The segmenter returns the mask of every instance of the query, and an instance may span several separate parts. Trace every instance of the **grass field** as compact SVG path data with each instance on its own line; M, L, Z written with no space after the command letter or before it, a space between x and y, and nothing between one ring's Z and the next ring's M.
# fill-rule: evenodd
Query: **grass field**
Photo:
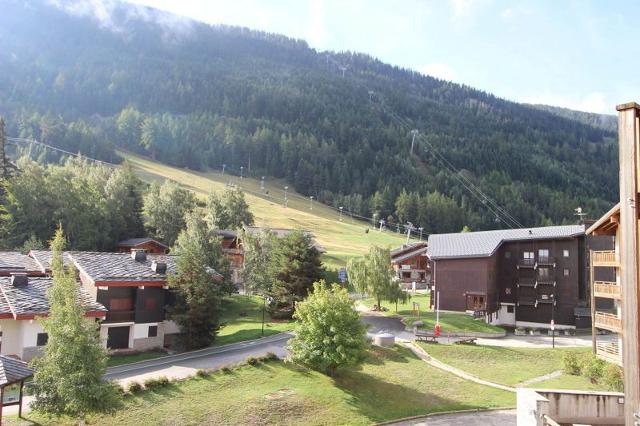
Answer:
M204 197L212 191L220 192L226 188L226 184L230 181L242 188L245 192L246 198L255 219L256 226L293 228L309 230L315 234L317 240L327 251L323 258L325 265L331 269L336 269L345 265L348 259L366 253L371 245L387 247L398 247L405 241L405 237L396 233L375 231L372 224L351 219L345 214L341 223L339 219L339 213L329 207L314 201L311 211L309 199L295 193L289 183L288 198L288 208L283 207L285 182L277 180L265 180L265 191L260 190L260 184L258 180L214 173L203 173L171 167L136 155L119 152L123 157L130 162L138 175L144 180L148 182L170 179L187 188L191 189L200 197Z
M420 344L428 353L438 360L472 374L480 378L505 385L514 386L526 380L541 376L562 369L562 357L568 351L574 351L580 353L587 353L590 349L559 349L511 348L484 346L460 345L444 345ZM545 386L549 383L539 382L534 387Z
M414 295L410 294L410 299L404 303L398 303L398 311L396 312L396 304L385 301L382 302L382 306L388 310L383 312L387 315L397 315L408 316L413 315L413 302L418 303L421 311L424 312L428 311L430 304L430 295L427 293L418 293ZM378 302L373 298L367 298L358 302L371 309Z
M484 321L480 319L475 319L470 315L463 313L441 312L439 318L442 336L446 336L448 332L452 333L471 332L491 333L500 334L504 332L502 328L488 324ZM407 316L403 317L403 322L410 328L415 321L421 321L425 324L419 327L424 330L433 330L435 326L437 317L435 312L432 311L423 313L419 317L415 316Z
M574 390L597 391L611 391L606 386L598 383L593 383L588 379L582 376L577 376L564 374L558 377L529 385L528 387L546 389L569 389Z
M360 370L345 372L334 379L313 371L278 361L273 361L253 367L246 366L235 369L228 373L218 372L207 378L193 379L151 392L145 392L125 398L125 407L112 416L91 417L87 424L106 425L209 424L243 425L250 424L268 425L275 424L327 425L332 424L365 425L377 422L433 412L480 408L511 407L515 405L515 394L468 382L432 367L415 357L408 349L396 347L392 349L375 349ZM20 424L73 424L73 422L27 414L30 420ZM17 424L13 416L6 424Z
M221 321L222 326L213 345L223 345L248 340L256 339L262 337L262 310L263 304L262 299L258 296L233 295L224 299ZM293 326L292 322L288 321L271 319L269 313L265 311L265 318L264 337L285 331L291 330Z

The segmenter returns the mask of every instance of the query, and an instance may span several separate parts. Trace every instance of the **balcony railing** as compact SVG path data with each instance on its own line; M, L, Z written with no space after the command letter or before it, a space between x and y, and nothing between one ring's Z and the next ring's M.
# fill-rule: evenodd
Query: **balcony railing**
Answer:
M519 278L517 281L517 287L535 287L536 282L534 278Z
M618 333L620 333L622 328L621 325L621 319L615 315L610 313L600 312L596 312L595 317L595 326L598 328L604 329Z
M597 297L604 298L621 299L621 292L620 287L617 283L613 282L601 281L594 281L594 296Z
M592 265L598 267L598 266L605 267L619 267L619 259L615 252L616 251L593 251L591 259Z
M547 256L540 256L539 258L538 256L537 263L539 265L555 265L556 261L555 257Z
M547 286L551 286L555 287L556 285L556 281L550 278L538 278L536 281L535 286L536 288L541 285Z
M106 313L106 318L104 322L108 323L131 322L135 321L135 311L110 311Z
M597 342L596 345L596 355L601 358L605 360L619 364L621 364L621 354L619 346L617 342Z
M519 259L517 265L520 268L534 268L536 264L536 263L535 259L529 258L522 258L524 259Z

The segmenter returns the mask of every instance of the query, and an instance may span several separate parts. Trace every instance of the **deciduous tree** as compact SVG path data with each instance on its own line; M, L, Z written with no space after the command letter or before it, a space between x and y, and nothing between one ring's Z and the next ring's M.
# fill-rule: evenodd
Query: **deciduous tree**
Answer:
M144 216L146 221L145 225L153 235L169 246L173 245L179 233L185 226L185 215L195 207L195 198L192 192L181 188L173 182L167 180L161 185L154 183L150 188L144 198Z
M398 284L395 279L395 274L391 262L390 251L373 245L367 255L360 259L352 259L348 262L347 269L350 282L357 291L367 294L375 299L379 308L383 299L392 302L396 302L398 294L396 290Z

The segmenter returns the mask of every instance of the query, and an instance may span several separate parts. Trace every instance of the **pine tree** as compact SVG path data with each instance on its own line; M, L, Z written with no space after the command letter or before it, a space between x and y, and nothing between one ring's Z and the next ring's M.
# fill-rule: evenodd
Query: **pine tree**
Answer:
M33 391L35 398L32 406L35 410L51 415L65 415L82 418L93 412L111 412L117 409L120 403L116 386L101 379L106 370L107 353L99 337L98 326L93 322L85 318L83 308L77 302L78 287L74 273L65 269L62 258L64 239L62 229L59 228L51 244L52 256L53 285L48 292L49 308L49 316L39 320L49 337L42 357L35 359L32 363L34 370Z
M186 227L179 235L172 251L177 254L175 274L169 276L169 286L176 296L176 304L169 309L169 317L176 321L180 327L182 340L187 349L201 348L210 345L213 341L219 327L220 305L226 288L224 284L215 280L211 272L223 263L220 242L212 236L204 220L197 213L190 213L186 219Z

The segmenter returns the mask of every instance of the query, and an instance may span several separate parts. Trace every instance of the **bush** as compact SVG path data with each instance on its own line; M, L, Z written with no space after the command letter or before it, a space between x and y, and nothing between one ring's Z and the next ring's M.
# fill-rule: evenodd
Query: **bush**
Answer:
M610 390L619 392L623 392L624 388L623 383L623 370L618 365L612 364L608 364L604 370L602 381Z
M229 374L233 371L232 370L230 367L226 366L219 369L221 370L223 374Z
M257 358L252 356L250 356L245 359L246 364L247 364L251 366L255 366L258 364L260 360Z
M580 357L574 352L566 352L563 357L563 372L570 375L580 375L581 371L582 363Z
M211 371L207 369L199 369L196 374L198 377L205 378L210 376L211 375Z
M276 354L272 352L268 352L267 354L262 357L261 358L262 361L266 362L270 361L274 361L279 360L279 358Z
M170 383L169 379L166 377L162 376L157 378L152 378L145 380L144 385L146 389L151 389L164 387L169 385Z
M606 362L598 358L592 354L586 358L582 366L582 375L588 378L592 383L596 383L602 378L606 364Z
M128 392L132 394L140 392L143 388L141 384L137 382L131 382L128 387Z

